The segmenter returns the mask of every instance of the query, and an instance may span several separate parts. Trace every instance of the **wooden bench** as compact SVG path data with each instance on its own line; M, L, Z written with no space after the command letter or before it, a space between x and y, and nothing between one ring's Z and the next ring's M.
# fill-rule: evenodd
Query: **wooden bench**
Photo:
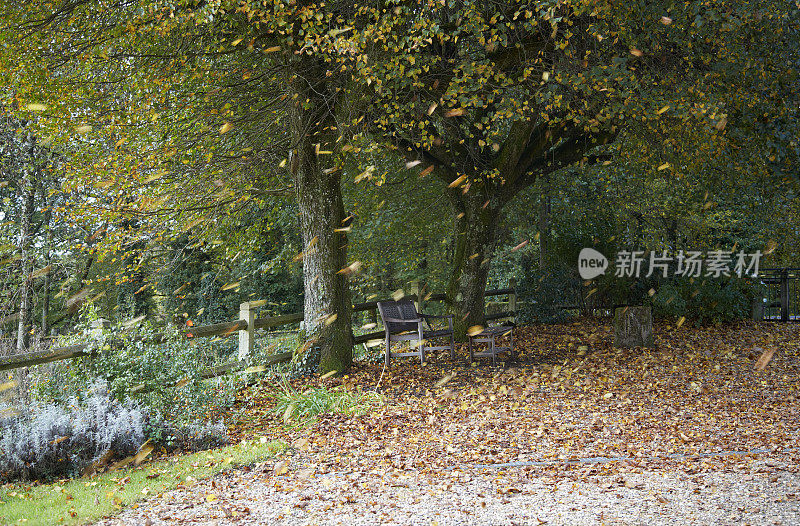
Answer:
M380 301L377 305L385 330L385 340L386 346L385 361L388 367L392 357L418 356L423 364L425 361L425 351L450 349L451 360L455 358L453 327L453 315L437 316L418 313L414 304L411 300L401 300L399 301ZM391 342L401 342L403 341L417 341L418 345L407 352L392 353L390 349ZM434 329L430 324L430 319L448 319L448 329ZM426 342L435 338L449 338L449 345L433 346L426 345ZM427 324L428 328L424 328L423 324Z
M492 357L492 365L496 365L497 355L503 352L509 352L512 361L515 360L513 329L513 325L500 325L483 328L480 332L469 335L468 347L469 349L469 362L472 363L475 357ZM495 340L509 334L510 341L508 346L498 346ZM487 351L477 351L473 350L474 344L487 343Z

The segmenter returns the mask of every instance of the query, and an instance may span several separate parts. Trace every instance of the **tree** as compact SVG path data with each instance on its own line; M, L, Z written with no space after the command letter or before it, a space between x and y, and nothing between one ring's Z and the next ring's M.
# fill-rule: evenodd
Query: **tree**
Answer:
M483 323L484 290L496 242L497 227L507 204L538 179L576 163L611 159L610 149L598 146L612 142L631 126L660 130L674 125L703 128L713 141L730 142L724 127L735 119L738 128L754 134L752 119L759 110L770 116L773 97L754 78L771 74L778 84L789 79L776 67L777 59L765 65L758 62L760 55L786 36L774 37L763 48L748 47L749 34L784 35L797 32L797 12L790 7L777 10L767 2L732 2L720 1L677 5L667 2L640 4L616 2L475 2L400 4L395 10L395 29L361 45L357 68L365 84L372 86L374 120L387 139L421 167L422 175L433 173L452 202L456 220L457 249L453 260L450 293L466 326ZM736 101L741 115L728 114L726 104ZM739 82L736 74L744 68L749 82ZM744 100L760 102L742 108Z

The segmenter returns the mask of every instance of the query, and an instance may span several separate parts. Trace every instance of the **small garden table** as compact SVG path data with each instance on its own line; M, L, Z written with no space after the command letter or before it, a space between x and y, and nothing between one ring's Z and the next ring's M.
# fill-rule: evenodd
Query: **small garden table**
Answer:
M515 360L513 333L513 326L494 326L484 328L483 330L475 334L469 336L468 349L469 347L469 361L472 362L475 357L492 357L492 365L496 365L496 358L498 354L508 351L511 356L511 361ZM509 335L510 341L508 346L498 346L495 340L506 335ZM487 351L473 351L473 345L478 343L488 343Z

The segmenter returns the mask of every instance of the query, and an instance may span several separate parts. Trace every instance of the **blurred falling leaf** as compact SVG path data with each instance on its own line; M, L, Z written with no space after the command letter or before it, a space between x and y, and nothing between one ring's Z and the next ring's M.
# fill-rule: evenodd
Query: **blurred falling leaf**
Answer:
M47 106L43 104L39 103L31 103L26 106L27 111L28 110L33 111L45 111L47 110Z
M474 336L478 334L484 330L484 327L480 325L476 325L469 327L467 330L467 334L470 336Z
M758 371L763 371L771 361L776 350L776 347L771 347L763 352L758 359L755 365L755 369Z
M8 390L12 389L17 386L17 382L13 379L12 381L1 384L0 385L0 393L4 392Z
M460 116L464 115L465 111L463 108L456 108L451 110L450 110L445 113L445 117L453 117Z
M685 316L681 316L677 322L676 324L676 328L680 328L684 323L686 319L686 317Z
M639 57L643 56L643 52L636 48L631 48L630 52L633 56L638 57Z
M219 131L220 134L224 134L230 131L234 126L233 124L229 122L225 122L221 127Z
M660 18L660 22L665 25L669 25L673 22L672 18L671 18L667 16L663 16Z
M448 186L448 188L453 188L458 186L466 180L467 176L465 174L460 176L451 182Z

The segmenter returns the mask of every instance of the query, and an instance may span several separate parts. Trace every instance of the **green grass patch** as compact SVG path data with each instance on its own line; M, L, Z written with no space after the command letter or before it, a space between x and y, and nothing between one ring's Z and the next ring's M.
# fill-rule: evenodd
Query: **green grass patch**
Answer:
M188 484L234 467L251 464L275 456L287 448L286 444L280 441L269 442L262 438L223 448L151 462L135 468L124 469L60 483L36 486L24 485L13 486L9 485L0 488L0 523L34 525L83 524L117 513L126 506L130 506L141 500L173 489L180 484Z
M349 391L340 387L331 389L324 387L309 388L300 393L285 381L282 385L282 391L277 394L276 413L283 416L284 421L288 423L293 420L298 420L302 423L306 422L323 413L337 413L349 415L359 415L364 414L383 403L383 396L378 393L369 391L365 392L359 389Z

